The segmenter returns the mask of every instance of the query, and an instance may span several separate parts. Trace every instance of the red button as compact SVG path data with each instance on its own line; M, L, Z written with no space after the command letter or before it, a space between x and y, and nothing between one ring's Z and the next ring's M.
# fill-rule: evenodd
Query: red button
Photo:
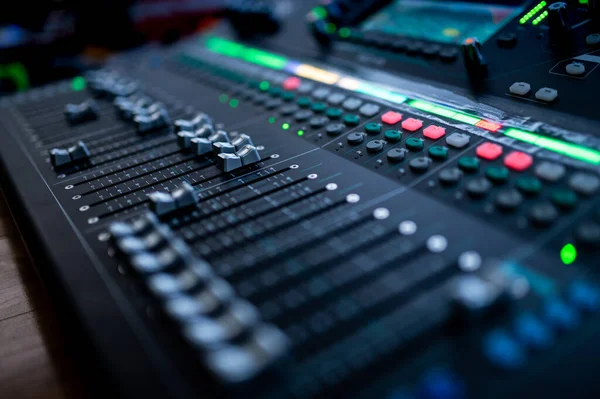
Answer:
M389 111L384 114L383 114L381 118L384 123L391 125L395 124L402 120L402 114L396 112L390 111Z
M439 139L445 135L445 128L433 125L432 125L423 130L423 134L425 137L431 139L435 140Z
M481 120L474 125L476 126L485 129L489 131L494 132L498 131L502 126L502 125L484 120Z
M409 118L402 122L402 128L408 131L413 132L419 129L423 126L423 121L416 119L413 118Z
M488 160L494 160L498 158L502 155L503 151L502 147L496 144L490 142L486 142L478 146L476 150L477 155L481 158Z
M283 84L283 88L290 91L295 90L301 85L301 81L299 78L295 77L290 77L285 80Z
M533 162L533 158L529 155L522 152L515 151L507 155L504 160L505 166L513 170L521 172L527 169L532 166Z

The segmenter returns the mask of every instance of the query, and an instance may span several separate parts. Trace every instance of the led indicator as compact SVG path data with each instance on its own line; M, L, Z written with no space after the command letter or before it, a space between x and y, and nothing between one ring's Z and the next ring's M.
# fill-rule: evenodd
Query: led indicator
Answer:
M562 247L561 251L560 252L560 257L563 264L568 265L572 264L576 259L577 257L577 251L574 245L569 243Z
M512 138L535 145L548 150L559 153L568 157L596 165L600 165L600 151L595 150L570 143L563 142L563 141L542 136L536 134L515 129L510 129L504 133L504 134Z
M270 117L268 120L270 124L274 124L276 122L276 118L274 117Z
M304 135L304 131L303 130L299 130L297 133L298 136L302 136Z
M237 108L239 104L239 100L235 99L231 99L229 103L229 105L233 108Z
M535 27L537 25L544 19L548 16L548 11L544 11L542 14L532 21L532 23Z
M296 68L295 73L299 76L310 79L320 82L328 84L334 84L338 81L340 77L338 74L331 72L305 64L301 64Z
M484 120L481 120L474 125L476 126L492 132L497 132L502 126L502 125L488 121Z
M337 29L335 25L335 24L332 23L330 22L325 25L325 32L329 34L331 34L335 33L336 29Z
M81 91L85 89L86 87L86 82L85 78L84 78L80 76L73 78L71 82L71 87L73 91Z
M547 5L547 1L543 1L539 3L534 7L526 14L522 17L519 21L520 24L524 24L528 21L533 17Z
M290 128L290 124L289 123L285 123L282 125L282 129L284 130L288 130Z
M270 87L270 83L266 81L261 81L259 85L259 89L264 92L268 91Z
M271 69L282 70L287 65L288 61L286 58L264 51L244 46L240 44L217 37L211 37L206 41L206 45L209 50L219 54L234 58L240 58L250 63L266 67Z
M311 11L315 14L314 15L321 19L323 19L327 17L328 13L326 9L324 7L320 6L315 8Z
M219 96L219 102L224 104L225 102L226 104L229 99L227 94L222 94L220 95Z
M369 95L398 104L404 103L407 99L407 97L398 93L369 84L365 83L361 83L359 87L354 91L364 94Z
M338 32L339 36L343 38L349 38L351 35L351 31L349 28L345 27L341 28L340 29Z

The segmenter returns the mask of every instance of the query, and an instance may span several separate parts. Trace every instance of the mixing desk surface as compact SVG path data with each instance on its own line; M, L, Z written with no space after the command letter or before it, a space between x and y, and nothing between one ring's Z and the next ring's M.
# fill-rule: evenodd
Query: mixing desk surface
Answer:
M600 108L600 1L463 1L327 1L232 2L222 22L209 32L166 48L148 47L114 57L105 67L82 76L0 100L0 151L3 167L3 185L34 255L46 261L40 272L56 296L62 298L85 333L100 364L125 397L318 398L322 397L456 399L465 398L597 398L600 394L597 372L600 296Z

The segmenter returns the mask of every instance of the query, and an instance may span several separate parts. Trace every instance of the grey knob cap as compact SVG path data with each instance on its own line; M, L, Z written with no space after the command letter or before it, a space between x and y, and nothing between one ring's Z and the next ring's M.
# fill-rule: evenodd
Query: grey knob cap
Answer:
M198 198L194 189L188 182L184 182L181 186L172 192L172 197L176 204L177 209L185 208L191 206L196 205L198 201Z
M236 154L240 157L244 166L259 162L261 160L260 155L256 147L250 145L246 145L240 149Z
M254 145L251 138L248 135L244 134L240 134L231 141L231 144L234 145L236 150L240 150L243 146L248 145Z
M191 140L191 150L193 154L198 155L202 155L207 154L212 152L212 142L210 141L206 138L200 138L196 137L192 139Z
M216 163L218 168L225 172L229 172L239 168L242 166L242 160L238 155L230 153L219 153L216 158Z
M54 148L50 150L50 159L53 166L56 167L66 166L72 162L70 154L68 150L63 148Z
M75 145L68 148L68 151L70 155L73 162L82 161L88 160L90 156L90 153L87 147L83 141L78 141Z
M176 202L170 194L163 192L157 192L152 193L148 196L151 202L150 208L156 215L161 216L168 214L176 210Z

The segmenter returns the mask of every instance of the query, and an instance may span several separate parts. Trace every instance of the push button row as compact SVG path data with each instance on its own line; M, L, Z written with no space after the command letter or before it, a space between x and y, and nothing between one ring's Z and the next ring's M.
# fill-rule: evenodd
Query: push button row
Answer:
M229 283L215 275L211 265L202 259L193 256L186 243L175 237L168 226L160 223L154 214L148 213L131 223L115 222L110 227L112 241L129 262L131 266L144 280L149 292L161 302L165 314L179 326L182 336L198 353L205 366L224 383L233 384L245 382L252 379L271 366L287 352L289 345L287 337L275 327L264 323L255 307L237 295ZM136 251L127 251L132 245L123 245L127 241L138 242ZM161 236L161 240L149 240L155 234Z

